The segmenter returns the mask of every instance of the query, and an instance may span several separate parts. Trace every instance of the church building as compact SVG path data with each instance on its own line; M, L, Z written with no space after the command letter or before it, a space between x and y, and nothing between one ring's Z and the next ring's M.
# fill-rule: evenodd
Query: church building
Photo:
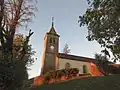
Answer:
M81 74L83 77L87 77L84 75L90 74L92 76L99 76L103 75L100 71L98 67L97 67L95 63L95 59L86 57L78 56L69 54L61 53L59 51L59 40L60 36L56 31L54 27L54 23L52 21L52 25L49 31L50 32L47 32L44 38L44 49L42 59L42 63L41 72L40 76L38 76L34 78L34 82L33 85L36 86L42 85L44 81L44 77L45 73L52 71L57 71L65 69L75 68L79 69L78 77L74 77L77 78L81 78ZM55 80L51 80L48 82L53 83L54 83ZM65 78L63 79L61 78L62 81L66 80Z
M95 76L97 76L101 75L101 73L97 67L94 63L94 59L92 58L85 57L73 55L61 53L59 53L59 40L60 36L56 31L54 27L54 23L52 21L52 25L49 31L49 32L46 33L44 40L44 49L43 53L42 62L41 74L43 74L49 71L60 70L60 69L71 68L78 68L79 70L79 74L90 73Z

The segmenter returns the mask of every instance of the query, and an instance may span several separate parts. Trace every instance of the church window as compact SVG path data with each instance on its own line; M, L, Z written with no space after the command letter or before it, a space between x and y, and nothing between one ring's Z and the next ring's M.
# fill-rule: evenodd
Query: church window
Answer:
M71 67L70 63L66 63L65 65L65 69L70 69Z
M83 65L83 73L87 73L87 66L85 65Z
M55 39L53 39L53 43L55 44Z
M50 38L50 43L52 43L52 38Z

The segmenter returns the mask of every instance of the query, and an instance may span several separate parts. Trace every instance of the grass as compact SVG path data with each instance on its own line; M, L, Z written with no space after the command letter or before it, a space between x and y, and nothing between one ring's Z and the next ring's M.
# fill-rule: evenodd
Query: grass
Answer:
M79 79L72 80L60 83L48 85L38 86L39 87L35 87L31 90L120 90L120 75L111 75L113 76L109 76L95 77L91 77L87 78Z

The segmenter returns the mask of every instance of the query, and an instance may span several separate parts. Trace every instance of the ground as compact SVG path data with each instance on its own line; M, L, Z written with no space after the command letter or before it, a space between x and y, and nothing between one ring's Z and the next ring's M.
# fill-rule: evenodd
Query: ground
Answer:
M72 80L60 83L48 85L45 85L33 88L32 90L120 90L120 75L112 75L110 76L106 76L96 77L92 77L80 79Z

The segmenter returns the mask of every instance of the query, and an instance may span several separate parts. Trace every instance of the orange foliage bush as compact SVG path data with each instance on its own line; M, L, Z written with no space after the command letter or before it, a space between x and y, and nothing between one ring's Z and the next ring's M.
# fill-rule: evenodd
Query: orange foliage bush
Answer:
M44 76L44 84L46 84L58 82L65 80L71 79L72 77L77 75L79 72L80 71L76 68L72 68L70 69L64 69L55 71L47 72Z
M54 84L55 83L64 81L74 79L86 77L91 76L91 74L78 74L79 72L80 71L76 68L72 68L70 69L65 69L54 71L48 72L42 76L36 77L34 80L34 85L36 86L44 84Z
M39 76L34 78L34 82L33 85L35 86L42 85L44 80L43 76Z

